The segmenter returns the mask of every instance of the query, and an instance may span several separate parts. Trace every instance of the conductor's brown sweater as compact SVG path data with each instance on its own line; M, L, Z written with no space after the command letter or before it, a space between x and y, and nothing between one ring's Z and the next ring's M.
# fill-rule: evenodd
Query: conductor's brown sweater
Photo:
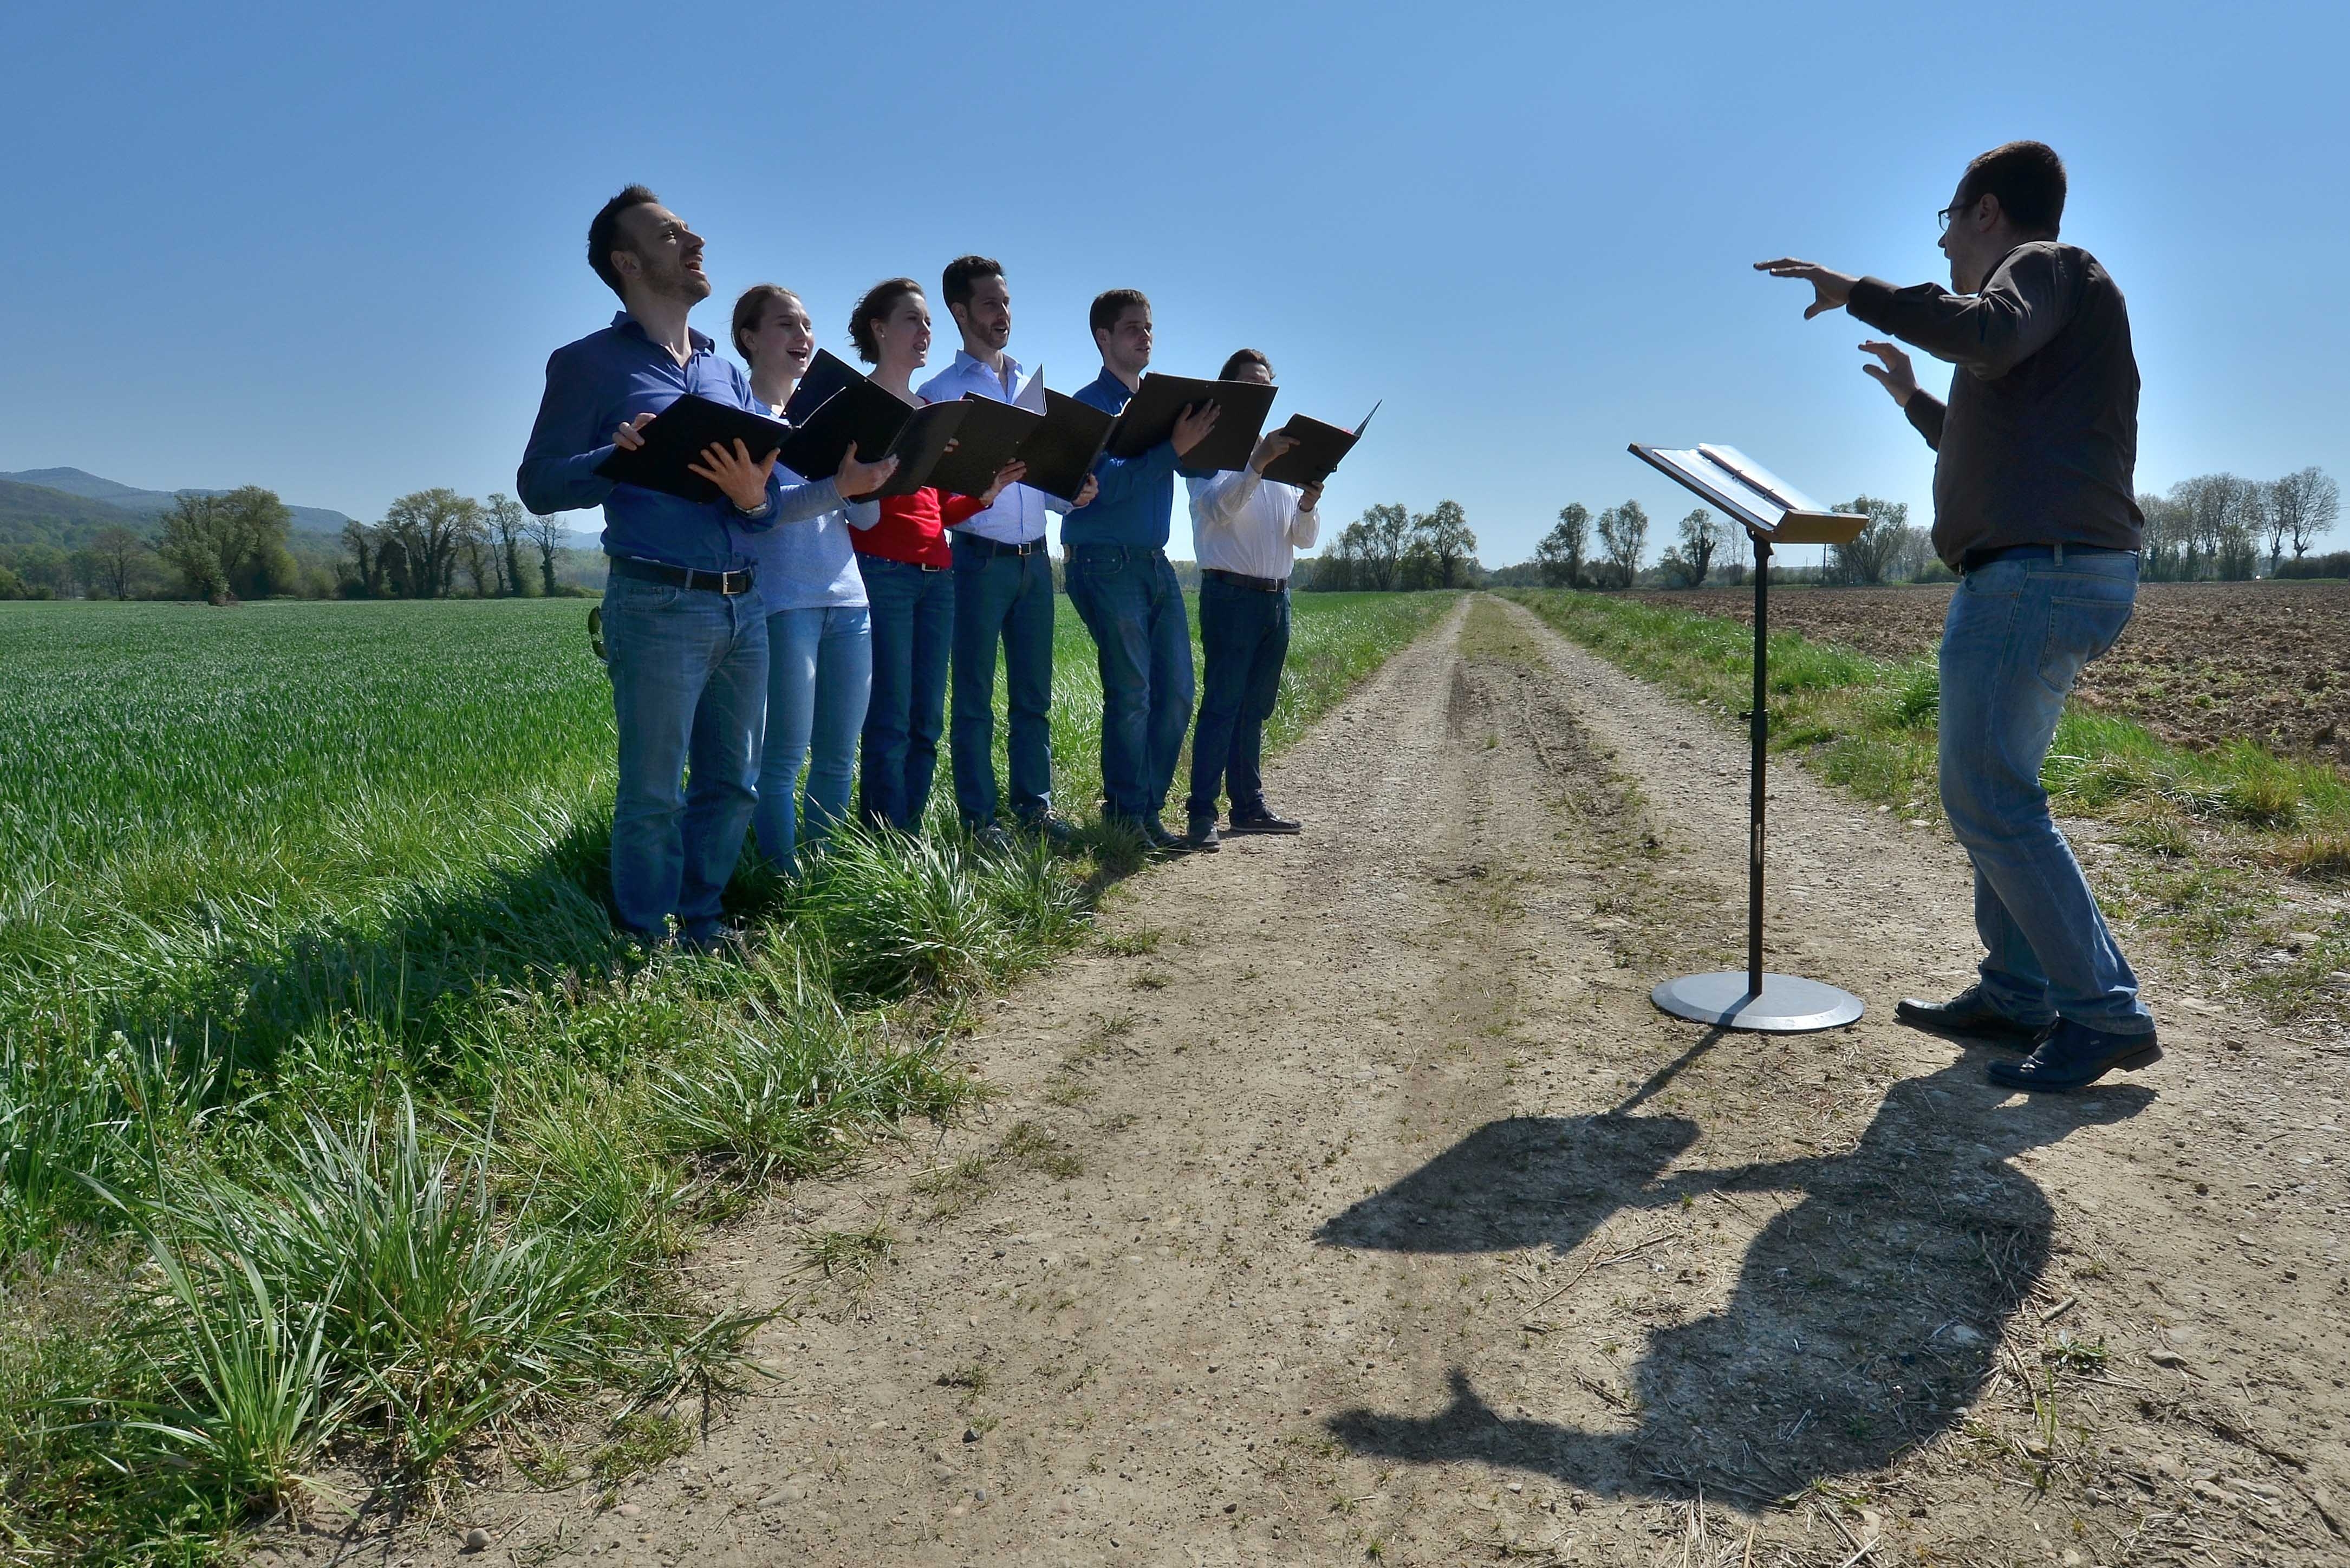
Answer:
M1851 316L1955 366L1947 403L1919 389L1906 405L1908 419L1937 452L1933 545L1943 562L1960 569L1990 552L2016 545L2060 544L2132 551L2140 548L2144 519L2133 494L2139 381L2123 295L2099 263L2085 250L2053 241L2033 241L2011 250L1975 296L1955 296L1932 284L1899 288L1869 277L1854 286L1846 307Z

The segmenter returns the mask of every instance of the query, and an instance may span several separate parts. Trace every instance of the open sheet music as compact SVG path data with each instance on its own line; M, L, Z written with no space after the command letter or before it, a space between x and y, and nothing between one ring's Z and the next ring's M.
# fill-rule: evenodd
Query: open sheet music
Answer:
M1719 506L1759 537L1773 543L1848 543L1867 524L1867 517L1830 510L1731 446L1706 443L1691 449L1665 449L1633 443L1629 450L1694 493Z

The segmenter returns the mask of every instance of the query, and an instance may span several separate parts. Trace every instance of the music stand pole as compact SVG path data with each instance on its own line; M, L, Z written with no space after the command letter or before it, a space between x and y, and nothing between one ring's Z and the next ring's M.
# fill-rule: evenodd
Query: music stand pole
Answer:
M1747 970L1685 975L1660 982L1650 994L1654 1005L1673 1015L1731 1030L1776 1033L1809 1032L1853 1023L1864 1013L1859 998L1836 987L1800 977L1765 972L1763 962L1763 920L1767 827L1768 650L1768 576L1773 549L1769 541L1750 529L1755 554L1752 708L1750 717L1750 836Z
M1748 987L1750 995L1761 996L1763 989L1763 917L1766 833L1768 582L1772 548L1767 540L1753 540L1756 567L1753 628L1753 676L1750 733L1751 738Z

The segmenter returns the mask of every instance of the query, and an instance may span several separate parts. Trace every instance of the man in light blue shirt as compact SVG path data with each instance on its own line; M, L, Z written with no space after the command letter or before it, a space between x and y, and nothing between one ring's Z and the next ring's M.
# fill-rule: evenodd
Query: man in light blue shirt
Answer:
M951 529L954 602L950 749L958 810L967 828L983 838L998 836L993 705L998 643L1003 649L1007 687L1010 806L1016 822L1057 845L1068 842L1075 829L1051 809L1050 707L1055 597L1046 539L1048 510L1066 510L1069 504L1025 484L1007 486L993 506ZM1000 265L991 258L967 254L949 263L941 277L941 295L963 340L951 365L918 389L924 402L957 401L968 393L1011 403L1024 390L1023 367L1006 352L1011 322L1009 295ZM1091 479L1077 504L1092 499Z

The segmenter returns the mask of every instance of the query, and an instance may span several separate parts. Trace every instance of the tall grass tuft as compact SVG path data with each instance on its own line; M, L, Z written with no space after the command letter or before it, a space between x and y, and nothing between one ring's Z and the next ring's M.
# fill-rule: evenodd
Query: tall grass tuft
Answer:
M910 839L884 829L846 826L835 832L795 902L793 915L814 934L830 965L834 982L846 996L878 999L919 990L947 995L967 994L1001 982L1044 956L1076 942L1085 916L1080 891L1041 843L983 854L951 834Z
M943 1042L934 1038L903 1049L887 1044L877 1023L854 1021L831 995L806 987L785 1003L755 1005L711 1044L654 1072L648 1107L656 1139L667 1152L722 1168L732 1180L749 1186L822 1169L844 1154L858 1137L915 1113L943 1121L964 1097L961 1080L940 1070Z

